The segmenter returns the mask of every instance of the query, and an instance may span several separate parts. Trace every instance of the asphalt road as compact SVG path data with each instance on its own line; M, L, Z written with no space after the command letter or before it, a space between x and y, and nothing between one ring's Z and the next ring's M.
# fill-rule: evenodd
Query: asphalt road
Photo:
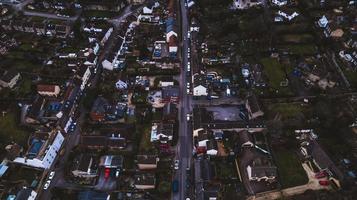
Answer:
M186 94L187 75L187 67L188 59L187 54L189 46L189 41L187 38L188 29L189 25L188 21L187 10L185 6L185 0L180 0L181 18L181 24L182 46L181 50L182 56L182 67L180 81L181 79L180 89L181 93L180 97L179 118L179 140L178 142L176 159L180 160L180 168L176 172L174 178L179 181L179 192L172 195L174 200L182 200L188 197L186 185L186 178L187 180L186 171L187 167L190 167L191 163L192 153L192 129L187 120L187 114L191 112L191 101L190 96Z

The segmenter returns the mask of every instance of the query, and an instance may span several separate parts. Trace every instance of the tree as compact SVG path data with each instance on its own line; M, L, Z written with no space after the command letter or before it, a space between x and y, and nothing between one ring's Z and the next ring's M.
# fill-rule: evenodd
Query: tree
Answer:
M83 100L83 104L86 109L90 109L92 106L95 100L98 95L98 91L97 89L89 88Z
M158 187L158 191L161 193L166 193L170 192L170 188L171 184L170 183L166 181L162 181L162 183L161 181Z

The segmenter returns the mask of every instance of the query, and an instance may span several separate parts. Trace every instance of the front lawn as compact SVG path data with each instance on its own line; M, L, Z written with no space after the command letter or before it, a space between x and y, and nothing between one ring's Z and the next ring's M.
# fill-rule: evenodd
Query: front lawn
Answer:
M275 149L274 152L274 156L277 167L278 167L279 177L280 182L283 188L287 188L305 184L308 182L308 178L306 174L306 173L302 167L301 162L299 161L297 156L293 151L284 149L284 150L279 149Z

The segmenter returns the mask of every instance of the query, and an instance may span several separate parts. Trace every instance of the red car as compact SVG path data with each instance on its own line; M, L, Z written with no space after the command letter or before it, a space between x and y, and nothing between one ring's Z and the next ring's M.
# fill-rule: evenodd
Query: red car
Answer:
M323 171L321 172L319 172L315 174L315 178L319 179L323 178L327 176L327 173Z
M323 186L327 186L331 183L327 180L321 180L320 179L319 184Z
M104 175L105 179L109 178L110 174L110 169L109 168L105 168Z

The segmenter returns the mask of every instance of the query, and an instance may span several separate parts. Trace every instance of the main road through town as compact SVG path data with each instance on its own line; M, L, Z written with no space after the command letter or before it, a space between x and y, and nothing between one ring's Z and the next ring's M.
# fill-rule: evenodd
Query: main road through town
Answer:
M187 63L189 62L188 57L189 39L187 38L189 23L188 25L188 20L187 9L185 5L185 0L180 0L179 2L181 21L181 27L182 49L181 47L182 60L180 88L181 93L180 97L179 128L179 138L177 146L177 154L176 158L180 161L180 165L179 170L176 171L174 178L179 181L179 192L172 195L174 200L185 200L190 195L186 186L186 182L189 177L187 176L186 169L190 168L192 155L192 131L190 123L187 119L187 114L191 114L191 104L190 97L187 93L187 81L191 81L187 77Z

